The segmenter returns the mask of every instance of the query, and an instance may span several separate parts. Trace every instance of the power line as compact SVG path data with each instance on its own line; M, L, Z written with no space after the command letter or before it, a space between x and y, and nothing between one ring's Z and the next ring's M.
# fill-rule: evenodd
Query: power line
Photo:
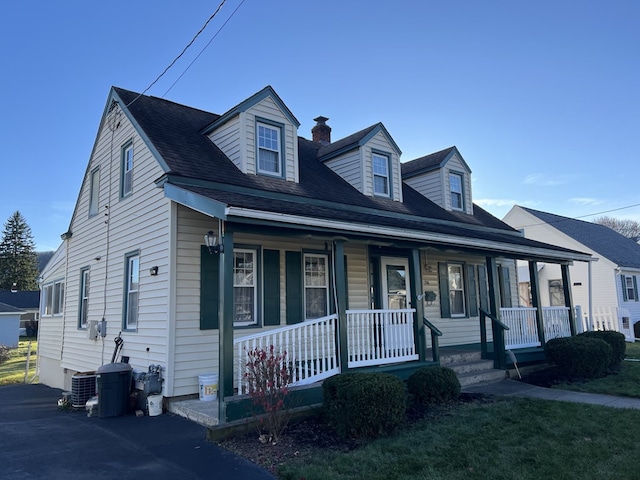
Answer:
M209 41L189 64L173 83L163 94L160 98L164 98L178 82L186 73L190 68L198 59L201 55L209 46L212 42L235 14L240 7L241 7L245 0L242 0L234 10L229 17L216 32Z
M525 225L519 228L524 228L542 225L549 224L558 223L569 220L576 220L580 219L617 211L623 210L640 206L640 203L618 208L584 215L575 217L563 217L559 219L551 221ZM550 214L553 215L558 216L560 215Z
M143 95L164 76L167 71L181 58L186 51L195 41L206 28L208 25L218 13L226 2L226 0L222 0L213 14L209 17L205 23L201 28L194 36L191 40L183 49L177 57L163 70L161 74L157 76L155 80L144 90L128 104L125 106L128 107L136 101Z

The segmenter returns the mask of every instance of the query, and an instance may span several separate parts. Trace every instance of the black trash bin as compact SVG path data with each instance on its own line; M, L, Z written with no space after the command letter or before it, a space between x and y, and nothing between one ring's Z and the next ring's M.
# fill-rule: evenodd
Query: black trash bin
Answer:
M126 363L111 363L99 367L96 372L96 376L98 391L98 415L100 418L120 416L126 413L128 403L131 389L132 367Z

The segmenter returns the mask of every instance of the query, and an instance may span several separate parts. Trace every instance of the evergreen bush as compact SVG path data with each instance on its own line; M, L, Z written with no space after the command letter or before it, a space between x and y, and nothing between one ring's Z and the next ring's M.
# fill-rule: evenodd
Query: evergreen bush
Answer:
M547 360L556 366L562 374L571 379L585 379L596 378L604 375L608 368L611 360L612 352L611 346L603 340L596 338L591 338L584 336L573 336L575 337L558 338L550 340L546 343L544 349Z
M426 405L430 404L445 403L457 399L460 395L461 387L458 379L454 371L449 368L436 366L430 366L421 368L412 374L408 379L407 383L408 391L416 403Z
M353 437L369 437L373 438L390 433L404 422L406 410L405 384L396 376L385 373L345 373L329 378L323 382L323 398L325 411L329 422L340 436L344 438Z
M608 343L612 349L611 361L610 362L609 367L614 369L619 368L625 356L626 348L626 343L624 334L613 331L588 331L590 332L585 332L579 335L580 336L591 338L598 338Z

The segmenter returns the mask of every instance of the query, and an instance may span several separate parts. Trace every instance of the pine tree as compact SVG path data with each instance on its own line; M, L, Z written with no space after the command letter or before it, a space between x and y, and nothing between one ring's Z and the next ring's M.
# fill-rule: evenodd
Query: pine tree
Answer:
M37 279L38 275L37 260L35 245L30 228L18 210L5 223L0 246L0 289L5 290L16 288L21 291L32 291L38 289Z

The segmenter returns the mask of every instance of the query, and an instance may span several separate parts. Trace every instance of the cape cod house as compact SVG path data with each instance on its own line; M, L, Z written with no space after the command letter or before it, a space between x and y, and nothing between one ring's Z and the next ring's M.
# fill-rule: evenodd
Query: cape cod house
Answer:
M549 331L568 336L575 331L569 293L565 305L550 313L541 309L518 309L514 259L558 263L567 277L570 262L590 259L588 254L524 238L518 232L472 203L471 170L455 147L402 164L400 149L381 122L333 142L326 117L318 117L310 140L298 136L298 120L269 85L221 115L116 88L111 89L69 227L63 235L63 245L44 272L42 284L61 294L49 314L42 315L40 334L40 380L68 390L71 374L94 369L109 361L110 342L121 332L123 354L136 371L145 371L150 364L162 365L164 397L183 397L198 393L198 374L219 371L220 421L233 417L224 408L234 394L244 392L242 370L248 349L272 345L286 352L297 383L311 383L348 369L438 363L441 346L476 346L499 367L505 365L505 349L540 345ZM95 323L101 324L102 336L95 334Z
M608 227L591 222L574 219L515 205L503 219L506 223L524 232L525 237L543 241L557 245L590 253L595 261L589 262L577 262L570 268L572 282L570 286L573 299L582 313L578 326L585 330L614 330L624 333L628 341L635 341L634 325L640 321L640 299L638 295L638 277L640 273L640 245L633 239L627 238ZM557 264L540 264L538 274L543 305L556 305L564 302L562 278ZM529 284L528 276L519 280L522 296L521 304L526 304Z

